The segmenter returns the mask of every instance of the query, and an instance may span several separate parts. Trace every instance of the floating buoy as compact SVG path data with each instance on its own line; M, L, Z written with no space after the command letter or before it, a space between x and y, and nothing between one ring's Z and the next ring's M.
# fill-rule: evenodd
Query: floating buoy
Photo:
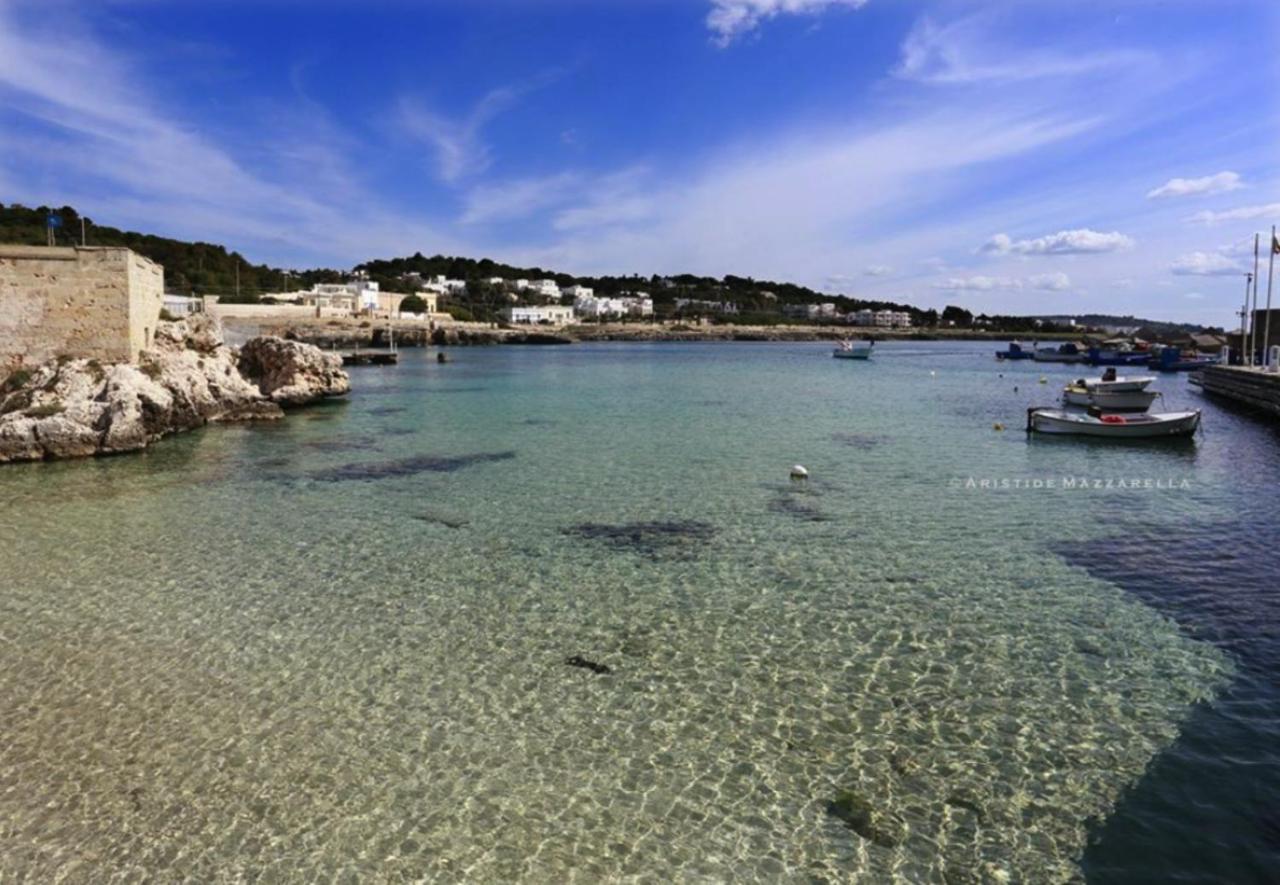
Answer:
M1005 429L1005 425L1000 422L995 422L992 428L996 431L1002 431Z
M936 372L935 370L931 370L930 372L930 376L932 377L936 377Z
M1039 383L1042 384L1047 384L1047 377L1042 375L1039 379Z
M791 468L790 477L794 480L803 480L808 478L808 472L806 468L800 465L795 465Z

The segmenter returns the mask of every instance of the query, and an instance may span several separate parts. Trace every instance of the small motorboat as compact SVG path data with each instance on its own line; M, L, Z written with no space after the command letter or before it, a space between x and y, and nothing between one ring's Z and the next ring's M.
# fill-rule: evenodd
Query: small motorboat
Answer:
M1027 431L1051 434L1083 435L1107 438L1126 439L1189 436L1199 427L1201 415L1200 410L1136 415L1100 414L1081 414L1060 409L1031 407L1027 412Z
M1064 387L1063 399L1066 404L1080 406L1094 406L1104 411L1146 411L1154 400L1161 395L1157 392L1144 390L1112 390L1104 388L1090 388L1083 384L1077 382Z
M1084 354L1076 344L1068 342L1056 348L1039 348L1033 351L1033 359L1037 362L1068 363L1074 363L1081 362L1084 358Z
M1085 387L1091 391L1120 392L1140 391L1144 390L1155 380L1155 376L1117 376L1111 370L1098 379L1078 379L1074 384Z
M1022 360L1034 358L1034 351L1024 350L1020 342L1012 340L1005 351L997 351L995 355L998 360Z
M838 359L845 359L866 360L870 358L875 341L860 341L856 342L846 340L840 342L831 355Z

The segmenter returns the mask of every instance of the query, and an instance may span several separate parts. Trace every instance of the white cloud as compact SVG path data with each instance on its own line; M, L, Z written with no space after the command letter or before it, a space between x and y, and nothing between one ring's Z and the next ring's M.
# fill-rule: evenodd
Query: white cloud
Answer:
M952 278L932 284L935 289L950 291L989 291L999 289L1017 289L1022 287L1022 281L1016 278L1000 277L994 277L982 275L978 275L965 278Z
M1064 272L1056 272L1047 274L1034 275L1028 278L1028 284L1031 288L1049 291L1061 291L1069 289L1071 285L1070 277Z
M982 253L1000 255L1016 254L1023 255L1044 255L1087 254L1111 252L1132 248L1134 241L1129 237L1118 232L1105 233L1085 228L1063 231L1033 239L1012 240L1006 233L994 234L978 251Z
M764 21L782 14L801 14L816 15L835 7L855 9L862 7L868 0L711 0L712 7L706 18L706 23L713 35L713 41L723 48L739 37L754 30Z
M893 267L886 265L878 264L874 264L866 267L863 272L865 276L878 277L891 275L894 271Z
M1239 175L1231 171L1224 171L1213 175L1192 179L1174 178L1147 193L1147 199L1198 195L1207 195L1236 190L1243 186Z
M1196 292L1188 292L1183 295L1184 298L1192 300L1200 300L1204 298L1203 294Z
M1191 216L1188 220L1198 223L1211 224L1232 221L1263 219L1280 221L1280 203L1273 203L1265 205L1246 206L1222 211L1203 211Z
M1245 269L1241 264L1230 257L1219 252L1204 252L1198 251L1182 255L1175 259L1170 267L1171 272L1176 275L1217 276L1235 275L1244 273Z
M1046 291L1063 291L1071 288L1071 281L1067 274L1060 272L1035 275L1026 278L979 275L967 277L953 277L933 284L933 288L948 291L968 291L983 292L997 290L1017 290L1030 289Z

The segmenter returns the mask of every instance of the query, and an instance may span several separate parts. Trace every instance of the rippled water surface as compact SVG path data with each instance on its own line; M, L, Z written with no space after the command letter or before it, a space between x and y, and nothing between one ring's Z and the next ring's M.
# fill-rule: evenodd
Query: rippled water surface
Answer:
M1262 424L1202 401L1179 375L1158 380L1169 406L1204 406L1206 433L1190 444L1123 445L1025 438L1024 408L1048 402L1077 368L996 365L986 344L882 344L869 364L830 360L826 345L634 344L456 350L450 365L407 351L399 368L356 370L351 400L297 412L278 425L220 427L163 442L146 455L0 469L0 879L586 881L1134 881L1262 881L1280 860L1277 776L1277 436ZM787 479L794 462L810 469L807 484Z

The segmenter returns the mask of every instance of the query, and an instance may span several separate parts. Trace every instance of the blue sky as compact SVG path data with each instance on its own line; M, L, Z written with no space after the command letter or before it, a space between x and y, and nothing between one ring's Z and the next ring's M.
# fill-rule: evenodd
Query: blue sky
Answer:
M449 0L415 2L95 0L0 0L0 201L75 205L103 223L226 244L255 260L287 266L348 266L371 257L442 251L584 273L688 272L795 280L831 292L1004 313L1113 312L1228 324L1240 301L1254 233L1280 221L1280 4L1249 0L1036 0L996 3L913 0Z

